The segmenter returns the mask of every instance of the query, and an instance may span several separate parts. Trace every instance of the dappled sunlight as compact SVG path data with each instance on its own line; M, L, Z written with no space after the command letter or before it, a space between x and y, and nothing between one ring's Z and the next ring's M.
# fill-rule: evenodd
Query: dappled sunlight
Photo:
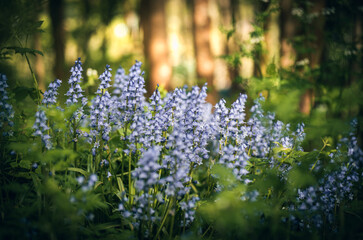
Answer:
M362 21L363 5L360 1L228 0L140 0L136 1L98 0L13 0L0 3L0 239L102 239L183 240L206 239L360 239L363 234L363 76Z

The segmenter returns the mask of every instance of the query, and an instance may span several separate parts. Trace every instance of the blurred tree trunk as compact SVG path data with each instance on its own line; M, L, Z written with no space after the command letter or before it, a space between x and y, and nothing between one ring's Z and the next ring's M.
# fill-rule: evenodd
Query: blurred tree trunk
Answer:
M357 81L359 77L362 73L362 55L360 54L362 50L363 45L362 42L363 38L362 31L363 33L362 17L358 12L355 16L355 22L353 32L353 37L352 37L356 52L357 52L355 62L354 60L351 64L350 79L350 84L351 84ZM357 2L356 5L358 5Z
M208 13L208 0L194 0L192 8L193 10L193 22L194 44L194 49L196 61L197 73L197 77L205 80L208 84L208 89L210 89L207 99L208 102L215 104L217 100L217 93L214 86L213 82L214 72L214 59L211 52L210 39L210 35L211 21L210 17Z
M65 33L63 19L64 21L64 4L63 0L49 0L49 10L51 21L52 26L53 46L55 54L54 73L55 77L64 80L65 54ZM64 85L66 84L61 84Z
M311 32L306 33L311 34L314 38L309 47L314 50L309 53L309 57L310 67L313 71L313 69L319 68L322 59L324 47L324 28L325 20L321 13L325 5L325 0L316 0L310 11L311 14L319 14L310 24L310 28ZM315 96L313 88L308 88L305 92L301 97L300 102L300 112L305 115L309 115L314 104L314 100ZM315 79L310 79L311 83L314 83Z
M35 71L38 83L39 90L40 90L44 93L46 89L45 82L45 75L44 60L44 56L36 55L35 58ZM42 51L41 41L40 34L42 33L38 32L34 34L34 49Z
M274 2L271 2L268 7L269 15L266 22L265 27L265 32L264 36L266 47L267 52L262 56L261 67L262 74L265 75L268 65L274 63L278 68L280 60L280 30L279 21L280 13L277 9L279 5Z
M252 1L246 0L241 0L237 6L236 11L237 9L236 18L236 36L240 42L236 42L249 54L253 48L253 44L251 44L251 38L250 33L254 30L253 23L255 19L254 8ZM245 78L251 78L254 73L254 60L249 56L244 56L241 59L240 77Z
M235 13L234 8L236 4L237 4L235 0L217 0L218 5L221 18L222 27L228 31L233 31L235 28ZM239 74L239 65L232 65L231 63L227 63L228 75L227 79L225 80L227 85L231 86L231 90L235 93L241 91L240 86L236 80ZM226 35L224 43L223 55L230 56L237 52L238 50L231 32L231 36Z
M358 13L356 13L355 18L355 24L353 34L353 39L355 46L356 52L356 56L355 60L351 65L351 73L350 84L357 83L358 80L359 82L359 76L362 76L362 65L363 61L362 57L363 37L363 32L362 15ZM362 148L363 144L363 124L362 120L363 116L363 109L362 102L359 107L358 122L358 133L359 139L358 137L359 144ZM359 1L357 0L355 4L357 7Z
M40 90L44 93L46 89L45 82L45 71L44 60L44 56L37 54L35 57L35 72L39 90ZM41 36L41 32L35 32L33 37L34 45L34 49L41 51L42 51ZM40 6L37 12L35 17L35 21L39 21L39 15L42 10L43 10L43 5L42 7L41 2L38 2L39 6Z
M79 57L83 55L86 60L89 55L89 49L88 45L92 34L95 30L87 26L87 22L90 17L91 7L91 5L90 0L84 0L80 2L81 8L81 18L84 34L83 34L77 38L77 40L79 47L80 52L78 53Z
M146 0L141 0L140 7L141 26L142 26L144 37L143 35L144 50L147 66L149 70L147 85L149 96L155 89L157 84L169 90L170 81L172 72L168 54L168 46L166 28L166 23L165 6L166 0L156 0L152 1Z
M106 28L110 23L115 15L115 11L117 8L117 0L102 0L99 5L101 16L101 20L103 24L105 30L104 31L102 43L101 47L101 51L103 59L106 60L108 59L107 48L108 50L109 41L108 37L106 33Z
M297 27L297 23L295 19L293 17L291 11L292 13L292 0L281 0L280 3L280 7L281 13L280 17L281 29L281 51L280 66L283 68L289 68L295 63L296 53L291 43L292 38L295 36L296 31Z

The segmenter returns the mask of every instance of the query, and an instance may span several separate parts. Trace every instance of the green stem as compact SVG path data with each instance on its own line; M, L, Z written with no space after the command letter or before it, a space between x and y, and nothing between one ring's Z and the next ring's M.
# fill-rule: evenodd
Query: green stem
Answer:
M323 140L323 146L320 150L317 156L317 158L314 164L310 170L310 172L312 172L316 165L319 159L319 156L328 144L327 142Z
M172 239L174 225L175 217L175 211L172 215L171 223L169 233L169 239Z
M39 89L38 83L34 72L32 68L28 57L26 53L24 53L24 55L25 57L29 68L33 79L34 81L34 85L37 92L37 102L39 106L41 103L41 99ZM23 47L23 46L19 38L17 36L17 39L21 47Z
M129 197L130 205L132 204L131 189L132 189L131 184L132 184L131 181L131 168L132 166L131 161L132 157L131 152L130 150L129 157L129 168L128 175L129 191Z
M159 227L155 236L154 239L155 240L157 239L165 223L166 219L168 215L169 210L171 205L170 202L173 200L171 199L170 199L167 204L166 209L164 213L163 219L162 219L160 227Z

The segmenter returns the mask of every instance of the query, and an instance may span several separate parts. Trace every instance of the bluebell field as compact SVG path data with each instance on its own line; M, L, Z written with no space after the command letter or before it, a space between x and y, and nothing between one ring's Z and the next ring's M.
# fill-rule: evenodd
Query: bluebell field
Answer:
M343 133L338 146L332 146L327 139L322 139L322 146L316 146L317 150L306 153L302 147L305 135L303 122L294 129L290 124L279 121L272 113L263 110L264 97L257 98L250 109L246 109L247 96L243 94L228 108L223 98L214 106L206 102L207 87L178 88L163 95L157 87L151 97L147 99L141 62L136 61L127 74L120 66L113 78L108 64L99 78L99 87L93 96L85 96L82 86L82 64L79 58L71 69L65 103L57 102L58 90L63 81L57 79L48 86L33 118L27 119L12 109L16 102L9 97L6 75L0 75L1 168L1 216L0 239L167 239L253 239L344 238L363 238L362 170L363 152L358 146L355 131L357 123L353 119L350 133Z

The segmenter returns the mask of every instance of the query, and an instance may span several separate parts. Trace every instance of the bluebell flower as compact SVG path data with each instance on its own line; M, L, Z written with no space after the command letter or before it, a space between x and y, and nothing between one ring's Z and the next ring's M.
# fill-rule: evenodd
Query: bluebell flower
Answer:
M323 176L319 180L317 185L308 187L304 189L298 189L298 209L304 213L306 217L297 222L304 227L309 224L319 228L323 226L323 219L325 218L328 223L332 224L336 221L335 216L335 210L343 201L345 202L353 200L354 196L354 186L361 181L362 175L361 167L363 162L363 152L358 146L356 137L350 132L349 137L341 139L341 140L335 150L330 154L331 162L335 167L332 171L323 172ZM322 163L318 161L314 169L316 171L321 168ZM310 220L311 210L316 217ZM297 135L303 131L299 130L294 134ZM342 151L341 148L347 148L347 151ZM351 132L355 131L354 126Z
M32 167L34 170L38 168L38 164L37 163L33 163L32 166Z
M197 204L198 201L200 200L198 196L193 196L188 199L189 200L181 201L179 204L182 211L183 211L184 217L182 224L182 226L187 226L191 224L194 220L195 219L195 215Z
M81 186L82 191L87 192L85 191L90 191L95 185L98 180L98 176L94 173L89 176L88 182L85 181L84 177L79 177L78 176L77 181L82 187Z
M82 176L80 176L76 178L77 181L79 185L83 184L85 180L86 179Z
M52 145L51 138L48 131L50 129L48 125L48 119L46 116L45 112L44 107L47 108L52 105L55 105L57 101L58 89L59 88L61 84L61 80L57 79L56 80L50 83L47 89L44 94L44 99L43 97L42 104L45 106L38 106L38 110L35 117L36 117L35 122L33 126L34 131L33 136L40 136L42 140L43 143L48 150L52 148Z
M131 121L132 121L134 115L137 113L143 112L143 108L146 104L144 94L146 93L145 86L145 82L143 76L144 72L141 72L141 62L137 61L130 69L127 83L122 92L120 97L119 104L119 109L122 114L120 117L122 125Z
M47 120L48 120L46 116L45 111L40 108L42 107L39 107L37 112L36 113L35 118L35 122L33 126L34 131L33 136L40 136L43 143L48 150L52 148L51 138L49 134L48 133L49 128L47 124Z
M42 104L43 104L47 107L50 105L55 105L57 101L58 89L60 86L62 81L58 79L56 79L56 80L50 83L47 89L44 94L43 101L42 99Z
M160 182L165 187L165 191L166 195L171 196L175 196L181 198L190 191L190 187L186 184L191 180L189 175L191 166L194 160L191 158L195 157L195 154L190 146L186 144L186 134L182 131L181 126L175 126L173 131L170 135L167 142L166 146L169 150L168 155L166 155L162 161L162 167L171 173L170 174L161 179Z
M111 102L111 97L107 89L112 85L110 85L111 79L111 69L109 65L106 65L105 71L101 74L99 78L101 82L97 91L97 95L92 101L91 109L90 114L90 121L89 125L91 129L90 134L91 141L94 145L92 151L94 154L99 145L98 141L99 142L102 138L106 146L109 139L109 135L111 131L111 123L110 116L112 115L112 111L114 107L112 100Z
M127 88L127 84L129 77L130 76L126 75L125 70L121 67L119 67L116 72L115 77L115 78L113 86L114 90L113 91L113 95L119 98L124 90L125 89Z
M83 91L79 85L82 79L82 73L83 69L82 68L82 64L80 58L78 58L75 62L74 66L70 69L71 75L68 82L70 84L70 88L66 94L66 96L68 96L66 103L68 105L76 104L83 101Z
M228 168L232 169L234 175L239 179L240 179L249 172L245 169L245 168L250 157L248 155L246 151L246 149L241 149L238 145L236 146L231 145L233 144L229 144L223 148L222 153L219 159L218 163L224 165Z
M8 103L9 98L8 95L6 88L8 88L7 79L6 75L2 74L0 74L0 129L2 129L2 134L5 136L11 136L14 132L10 129L14 124L12 120L14 116L14 111L12 105ZM7 129L5 129L5 126L7 126Z
M88 102L87 98L83 96L83 91L80 85L82 78L82 70L83 72L82 63L79 57L75 62L70 71L71 75L68 81L69 85L69 89L65 95L68 97L66 101L67 107L76 104L82 105L71 115L70 119L66 119L69 125L69 134L71 137L73 142L78 142L78 138L85 133L79 129L82 123L86 116L84 113L84 109Z
M137 191L142 192L140 191L148 192L149 189L154 187L159 181L159 176L158 172L161 168L161 167L158 163L160 148L158 147L153 147L145 152L138 162L138 167L132 172L132 176L135 180L135 187Z
M161 103L161 99L159 89L159 85L157 85L157 87L150 98L150 103L151 111L158 112L162 109L162 107L160 103Z

